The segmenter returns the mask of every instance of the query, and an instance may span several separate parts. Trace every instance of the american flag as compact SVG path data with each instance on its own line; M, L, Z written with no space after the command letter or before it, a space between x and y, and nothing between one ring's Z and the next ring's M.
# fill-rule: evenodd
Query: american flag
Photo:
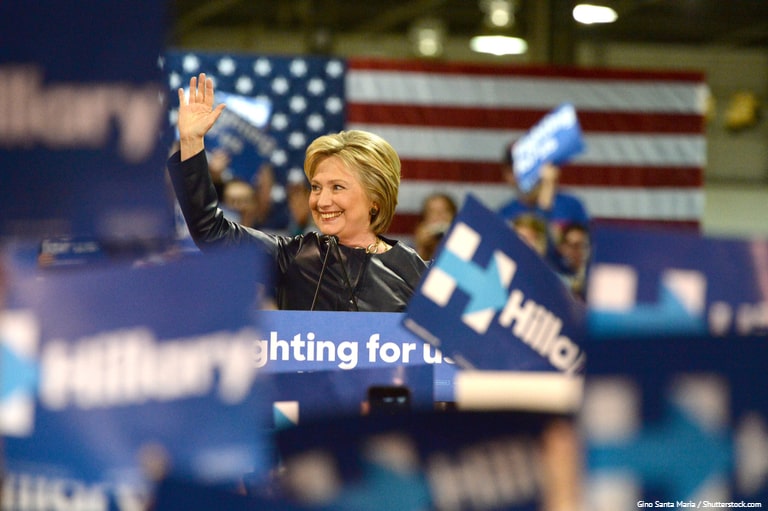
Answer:
M397 213L390 234L410 235L417 221L423 198L435 191L449 192L460 203L469 192L493 210L514 197L512 189L503 182L500 166L505 145L521 136L550 111L565 101L575 105L587 149L562 168L560 187L582 198L594 222L699 228L704 206L703 171L706 161L705 108L708 89L702 72L663 72L403 61L360 58L326 58L169 52L164 63L171 89L188 84L189 77L203 71L213 77L219 90L245 95L269 97L274 107L268 130L279 147L269 156L279 178L283 183L291 173L301 172L305 147L318 135L343 129L364 129L381 135L393 145L402 159L402 178Z

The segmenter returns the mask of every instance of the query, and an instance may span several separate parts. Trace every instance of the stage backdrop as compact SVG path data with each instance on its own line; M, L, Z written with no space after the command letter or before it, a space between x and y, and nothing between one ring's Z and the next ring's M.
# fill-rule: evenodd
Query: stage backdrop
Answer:
M698 228L703 212L702 178L706 155L703 111L707 92L703 73L661 72L506 66L361 59L346 59L200 53L168 51L164 67L171 89L188 85L190 75L203 71L215 78L220 91L271 98L273 111L268 130L278 147L269 157L283 184L291 172L302 172L304 149L318 135L343 129L361 129L376 132L391 142L402 158L403 168L398 215L390 231L411 234L424 196L436 190L445 190L460 200L469 192L481 197L492 210L513 197L511 189L502 183L500 164L505 145L521 136L551 110L566 101L574 105L582 128L586 149L562 170L561 185L584 200L590 213L597 221L614 223L671 224L678 227Z

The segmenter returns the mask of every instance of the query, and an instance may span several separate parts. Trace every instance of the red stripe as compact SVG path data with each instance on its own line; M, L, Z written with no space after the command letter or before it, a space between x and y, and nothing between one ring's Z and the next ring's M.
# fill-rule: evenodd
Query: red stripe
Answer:
M411 235L415 230L415 229L421 217L417 214L399 214L399 213L394 216L393 221L388 231L390 233L394 233L402 235Z
M355 57L347 60L349 71L392 71L471 75L532 77L612 80L628 80L642 82L670 81L674 82L705 83L705 74L701 72L679 71L653 71L621 69L555 67L526 65L492 65L468 63L448 63L417 61L408 61Z
M417 180L480 183L503 183L502 169L499 163L488 163L457 161L435 160L415 160L401 159L401 178L405 180Z
M688 221L682 220L628 219L620 219L612 218L596 217L591 219L591 224L592 228L604 227L634 229L655 229L672 230L698 233L701 227L700 222L692 220ZM419 214L396 214L389 230L389 234L410 236L414 232L419 220Z
M687 188L697 188L703 186L703 169L696 167L599 166L579 165L568 165L561 168L560 184L566 186L610 186L656 188L664 187ZM419 180L463 183L504 184L501 165L496 163L430 160L412 160L402 159L402 180Z
M528 130L550 112L550 110L530 109L476 108L437 106L399 105L348 103L347 108L347 122L392 125L441 127L464 127L468 128ZM697 134L703 133L705 128L703 116L694 114L635 113L587 111L580 110L577 115L583 132L609 132Z
M698 167L655 167L633 166L609 167L578 165L569 165L562 168L559 181L561 185L570 186L605 186L658 188L663 187L686 188L699 188L703 186L703 170Z

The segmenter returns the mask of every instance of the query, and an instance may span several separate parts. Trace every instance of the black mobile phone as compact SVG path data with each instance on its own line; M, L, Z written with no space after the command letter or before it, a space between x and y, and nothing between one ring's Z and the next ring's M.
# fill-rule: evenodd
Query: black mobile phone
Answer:
M371 414L391 414L411 411L411 394L409 388L404 386L392 386L382 385L380 386L372 386L368 388L367 396L369 405L369 410Z

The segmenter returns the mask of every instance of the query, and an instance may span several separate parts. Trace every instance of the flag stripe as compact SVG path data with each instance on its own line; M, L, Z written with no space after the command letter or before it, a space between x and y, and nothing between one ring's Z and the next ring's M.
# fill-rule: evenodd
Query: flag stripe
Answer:
M405 104L384 104L352 103L347 106L347 121L352 124L365 123L372 119L382 125L450 127L460 128L469 127L482 127L488 129L504 129L526 131L548 113L549 109L476 108L466 107L432 106L428 108ZM703 128L703 116L696 114L639 113L594 111L579 111L577 115L583 131L592 132L614 132L700 134Z
M511 141L523 135L523 132L513 131L491 130L483 128L471 129L458 129L383 125L370 123L348 123L346 128L372 131L387 139L404 159L423 160L440 159L450 161L457 160L481 162L501 162L503 149ZM586 151L574 158L573 163L601 165L635 165L642 163L649 166L697 167L704 165L706 140L703 135L637 135L620 133L616 134L584 135Z
M663 167L582 165L570 164L562 167L559 180L560 184L566 186L616 186L653 188L666 187L695 188L701 187L703 183L700 167ZM457 186L469 182L505 184L499 163L474 162L468 161L419 160L402 159L402 180L428 180L454 182Z
M351 71L392 71L400 73L412 72L417 73L493 76L517 78L521 77L594 79L607 80L629 80L640 83L645 82L656 83L660 82L683 83L698 85L705 81L705 73L694 71L681 71L613 69L568 68L562 67L540 66L491 65L478 63L449 63L393 60L374 58L356 57L348 60L348 66Z

